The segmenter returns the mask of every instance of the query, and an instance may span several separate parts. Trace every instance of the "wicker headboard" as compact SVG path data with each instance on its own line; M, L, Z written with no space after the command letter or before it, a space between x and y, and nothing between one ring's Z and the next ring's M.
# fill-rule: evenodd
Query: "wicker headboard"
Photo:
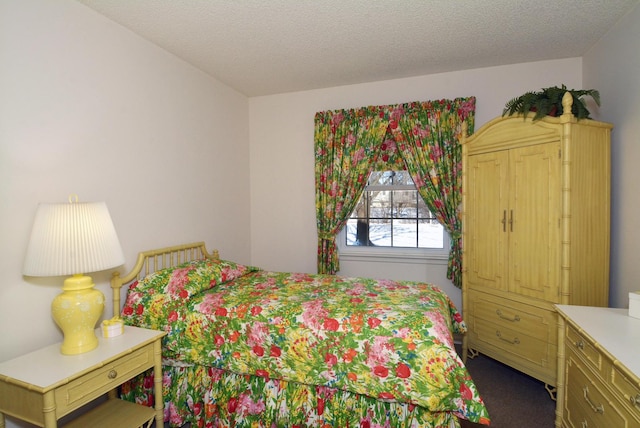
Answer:
M140 280L151 273L163 269L176 266L183 263L194 260L198 260L207 258L212 259L219 259L219 254L216 249L210 253L207 250L204 242L195 242L197 243L186 244L141 252L139 254L135 265L131 271L124 276L120 276L120 272L114 272L111 283L113 298L113 316L119 315L121 298L121 288L125 285L135 280Z

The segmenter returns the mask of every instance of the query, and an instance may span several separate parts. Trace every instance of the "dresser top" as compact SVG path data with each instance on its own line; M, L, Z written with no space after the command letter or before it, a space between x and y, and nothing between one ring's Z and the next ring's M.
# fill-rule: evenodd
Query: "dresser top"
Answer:
M564 305L556 305L557 311L580 328L617 360L627 367L631 372L640 378L640 319L628 316L628 309L607 308Z
M60 342L4 362L0 362L0 378L11 383L26 383L45 391L67 382L85 373L103 365L123 355L154 341L163 336L163 332L134 327L126 326L124 334L110 338L103 338L101 330L95 330L99 342L98 347L88 352L76 355L63 355L60 351Z

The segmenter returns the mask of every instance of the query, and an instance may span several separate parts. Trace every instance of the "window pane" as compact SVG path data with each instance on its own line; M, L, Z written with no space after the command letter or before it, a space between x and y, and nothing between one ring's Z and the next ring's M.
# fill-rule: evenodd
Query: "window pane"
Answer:
M351 219L347 221L346 232L346 241L347 245L356 246L368 246L372 245L372 244L368 237L369 233L369 227L366 219Z
M359 245L356 241L356 225L357 221L355 219L351 218L347 221L347 224L345 230L346 240L346 244L350 246L353 245Z
M367 216L367 192L363 192L363 193L355 208L350 217L351 218L366 218Z
M367 192L370 196L371 199L370 204L370 211L369 216L372 218L391 218L391 191L374 191L372 192Z
M419 194L417 198L418 202L417 208L418 212L418 218L421 219L434 219L437 223L437 221L426 205L422 197Z
M373 245L378 246L391 246L391 222L388 220L370 219L369 235L369 239Z
M414 182L412 180L408 171L396 171L394 177L393 185L414 185Z
M370 176L368 181L368 185L388 185L392 184L393 176L396 174L392 171L375 171L370 174Z
M417 209L417 191L405 190L393 191L393 218L411 218L416 219Z
M420 248L443 248L444 246L443 242L444 230L443 226L435 220L425 220L427 221L420 220L419 223L418 246Z
M415 220L400 219L400 220L393 220L393 247L405 247L416 248L417 244L417 224Z

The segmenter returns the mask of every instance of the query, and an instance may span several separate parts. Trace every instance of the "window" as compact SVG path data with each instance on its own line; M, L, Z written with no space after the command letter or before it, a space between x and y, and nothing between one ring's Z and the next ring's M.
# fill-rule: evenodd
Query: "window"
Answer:
M370 176L362 196L348 221L340 239L342 249L354 249L358 247L408 248L421 249L443 250L448 249L448 235L442 226L428 208L419 194L408 172L404 171L373 171Z

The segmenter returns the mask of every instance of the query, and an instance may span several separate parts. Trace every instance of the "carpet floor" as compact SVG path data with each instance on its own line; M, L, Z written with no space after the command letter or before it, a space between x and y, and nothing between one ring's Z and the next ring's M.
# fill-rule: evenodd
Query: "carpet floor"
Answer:
M492 428L554 428L556 402L551 399L543 383L490 358L481 354L474 358L467 360L467 367L484 401L489 413ZM462 428L478 428L483 426L465 421L461 421Z

